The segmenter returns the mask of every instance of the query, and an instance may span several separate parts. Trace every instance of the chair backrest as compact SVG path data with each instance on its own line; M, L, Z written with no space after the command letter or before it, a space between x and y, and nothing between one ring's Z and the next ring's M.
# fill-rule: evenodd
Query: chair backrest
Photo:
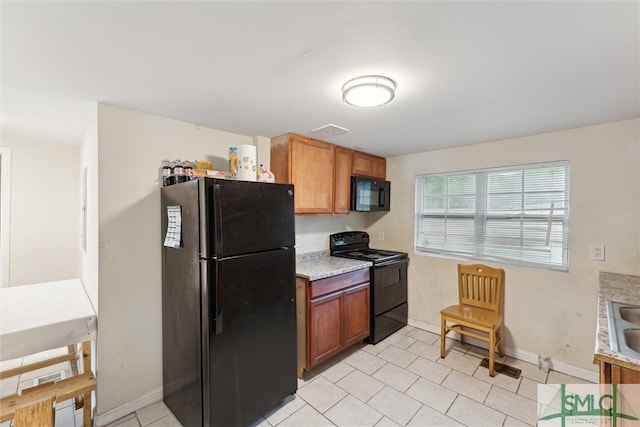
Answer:
M499 313L502 296L502 289L504 281L504 270L489 267L481 264L467 265L458 264L458 280L459 304L464 305L477 307L497 312Z

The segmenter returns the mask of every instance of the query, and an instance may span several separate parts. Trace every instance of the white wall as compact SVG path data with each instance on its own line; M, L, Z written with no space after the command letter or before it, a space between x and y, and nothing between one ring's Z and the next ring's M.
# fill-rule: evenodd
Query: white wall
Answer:
M83 230L83 214L81 210L79 221L80 234L86 233L86 248L82 249L82 241L80 241L80 278L97 314L99 310L98 298L99 294L99 279L98 275L99 267L99 234L98 230L99 222L99 208L98 199L99 195L98 170L98 151L97 104L96 104L84 139L80 147L79 184L79 203L82 208L83 201L83 185L86 185L86 230ZM86 170L86 184L82 181Z
M270 138L259 136L255 136L252 140L252 144L256 146L258 161L258 167L261 163L268 169L270 169Z
M11 154L10 148L6 147L0 147L0 239L0 287L9 287L9 264L10 220L11 164L10 158Z
M78 165L79 161L79 148L74 145L3 140L2 145L11 149L11 211L9 263L9 285L13 286L48 281L53 281L78 277L79 271L79 185Z
M99 315L97 365L97 411L100 424L118 415L125 415L128 410L161 398L162 374L161 295L161 256L160 168L162 159L207 159L213 161L214 168L228 171L228 147L252 143L252 138L219 131L191 124L107 105L98 104L99 203Z
M415 176L422 174L514 165L559 160L571 161L570 244L570 268L568 273L510 267L506 267L504 327L505 344L514 349L535 354L542 348L556 364L566 364L589 372L596 369L592 363L595 338L598 271L607 271L629 274L640 274L640 150L639 119L631 120L451 149L435 151L387 159L387 176L392 182L392 211L370 227L371 235L384 230L386 237L385 248L408 251L411 255L409 271L409 318L439 328L439 309L457 302L456 265L459 261L414 254ZM588 248L594 241L606 244L606 261L588 260Z
M347 215L337 215L333 216L329 215L296 215L296 253L300 254L309 252L324 251L329 251L329 235L335 233L344 231L365 230L386 214L382 213L359 213L353 212ZM371 247L381 246L374 240L374 236L371 236L372 240Z

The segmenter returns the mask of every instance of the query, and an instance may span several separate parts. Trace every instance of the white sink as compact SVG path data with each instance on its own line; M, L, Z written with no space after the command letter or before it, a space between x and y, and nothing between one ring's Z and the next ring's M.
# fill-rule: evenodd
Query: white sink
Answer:
M640 306L607 300L606 303L610 344L611 350L620 354L640 359Z
M624 335L626 345L633 350L638 353L640 353L640 329L636 328L632 329L624 329L623 333Z
M620 306L618 309L621 318L624 320L640 327L640 306Z

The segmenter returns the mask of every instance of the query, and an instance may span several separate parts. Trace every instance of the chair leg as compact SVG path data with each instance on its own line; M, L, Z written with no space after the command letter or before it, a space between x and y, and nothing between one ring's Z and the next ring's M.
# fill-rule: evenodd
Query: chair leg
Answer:
M445 340L446 332L445 333L446 326L445 328L446 322L444 316L441 316L441 340L440 357L443 358L445 357Z
M465 343L465 337L464 339L465 335L461 333L459 334L460 336L460 341L461 345L464 345ZM462 326L460 326L460 330L464 330Z
M501 330L499 327L496 332L497 336L498 344L498 353L500 357L503 357L504 355L504 350L501 332Z
M492 378L493 377L495 376L495 330L492 330L489 334L489 374Z

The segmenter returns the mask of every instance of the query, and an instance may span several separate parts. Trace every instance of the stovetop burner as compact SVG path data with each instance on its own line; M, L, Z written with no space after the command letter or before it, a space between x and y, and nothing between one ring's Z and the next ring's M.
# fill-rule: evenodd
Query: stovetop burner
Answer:
M391 256L398 254L397 252L393 252L389 251L373 249L364 250L347 252L347 255L358 256L362 256L366 257L377 258Z
M390 262L408 258L407 253L369 248L370 239L368 233L359 231L354 232L348 232L338 233L330 235L330 255L335 256L370 261L376 264Z

